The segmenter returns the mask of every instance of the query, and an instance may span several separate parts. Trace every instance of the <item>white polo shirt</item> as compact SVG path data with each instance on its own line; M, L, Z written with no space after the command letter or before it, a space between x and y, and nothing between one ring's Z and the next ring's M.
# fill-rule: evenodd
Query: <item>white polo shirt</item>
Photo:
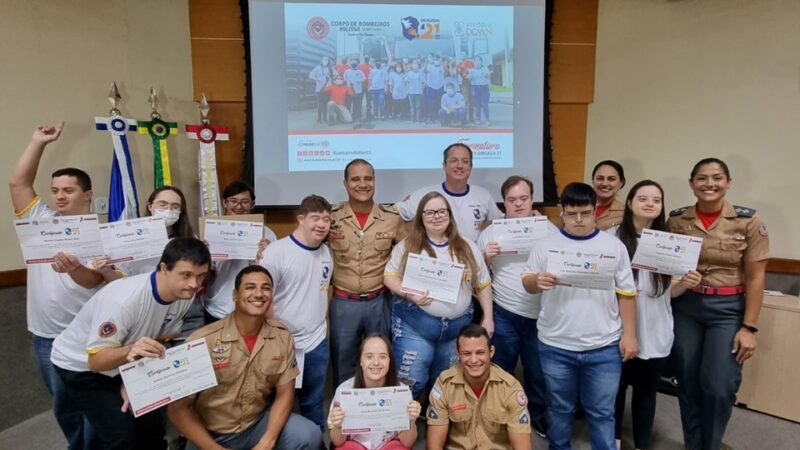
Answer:
M433 316L454 319L463 315L470 306L473 288L478 291L488 286L491 282L490 274L480 251L475 243L466 239L477 265L478 280L473 280L471 272L468 267L465 271L459 291L456 304L433 300L430 305L419 307L424 311ZM390 258L386 266L384 276L402 278L401 266L406 240L404 239L393 248ZM438 245L431 243L435 253L435 258L453 262L464 263L456 260L451 257L448 244Z
M93 354L105 348L126 346L134 343L142 337L157 338L178 335L185 314L193 300L178 300L168 303L162 300L156 289L156 273L152 272L115 280L97 292L89 301L73 321L54 341L51 356L53 364L65 370L80 372L88 372L88 354ZM119 373L117 368L101 373L113 377Z
M673 320L670 290L669 285L663 294L659 296L653 296L655 292L650 271L639 270L636 282L637 290L636 304L637 320L637 338L640 351L637 357L641 359L661 358L669 356L674 341ZM616 237L618 233L619 225L605 231Z
M274 308L276 318L286 325L293 336L296 348L307 353L315 349L325 338L327 329L326 324L328 301L328 290L333 269L333 261L329 247L323 243L317 247L308 247L297 240L292 234L287 237L276 241L265 248L261 265L269 271L273 278Z
M582 237L570 236L563 230L539 241L531 253L523 276L546 271L548 249L567 249L599 252L605 255L614 256L618 261L614 277L615 289L599 290L559 286L542 293L540 311L537 324L539 338L543 343L566 350L580 352L601 348L612 344L620 339L622 332L622 323L619 313L618 294L636 296L636 288L631 271L630 262L625 245L618 239L596 229L592 234Z
M514 255L498 255L493 258L491 267L493 299L494 303L506 310L529 319L537 319L541 306L541 294L529 294L522 285L522 275L525 271L528 258L528 254L516 254ZM487 243L494 241L493 231L493 225L491 224L482 231L478 240L478 246L483 256ZM549 234L554 234L559 232L558 228L548 221Z
M488 190L479 186L468 185L465 193L452 193L446 189L444 182L440 184L427 187L414 191L397 204L401 218L407 222L413 220L420 200L426 193L434 191L443 194L449 203L460 234L470 240L477 241L481 229L485 223L489 223L493 220L503 218L503 214L497 206Z
M244 268L252 263L247 260L221 260L212 262L212 267L215 273L213 283L207 286L206 292L202 297L203 304L206 311L217 319L221 319L233 312L234 308L233 292L234 288L236 275ZM265 226L264 229L264 238L271 243L277 241L276 235L270 228Z
M27 266L27 279L26 302L28 330L34 335L45 338L53 339L69 325L81 309L97 290L84 288L73 281L68 274L55 272L49 264L35 264ZM26 208L16 214L19 219L46 219L55 217L59 215L56 211L50 208L37 196Z

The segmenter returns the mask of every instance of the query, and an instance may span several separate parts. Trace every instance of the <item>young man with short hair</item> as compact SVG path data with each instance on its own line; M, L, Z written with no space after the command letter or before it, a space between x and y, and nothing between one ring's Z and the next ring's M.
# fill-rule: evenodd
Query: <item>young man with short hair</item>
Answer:
M243 267L235 277L233 287L234 311L222 320L206 326L190 335L187 343L204 337L219 385L177 401L168 406L168 415L171 421L188 441L187 450L218 448L273 449L318 449L322 442L322 434L314 423L291 412L294 401L294 380L299 373L291 333L280 321L263 319L272 304L274 287L270 273L259 265ZM269 399L274 392L275 399Z
M202 297L203 302L205 323L208 324L224 318L234 310L234 303L232 295L235 277L240 270L250 265L252 261L246 260L221 260L212 262L212 269L211 282L207 284L205 292ZM237 180L228 185L222 192L224 215L231 220L237 220L237 216L251 214L255 203L255 195L251 186L243 181ZM264 244L266 245L277 240L275 233L265 225L264 230ZM258 255L253 255L256 260Z
M441 373L430 393L430 403L427 414L427 450L455 449L460 450L530 450L532 446L530 431L530 417L526 408L527 399L521 386L513 376L490 362L495 349L486 330L477 324L469 324L461 329L457 342L458 364Z
M496 350L492 361L508 373L514 373L518 360L521 359L525 392L529 400L528 409L531 415L531 424L534 431L541 436L545 437L547 426L545 415L545 384L540 365L538 351L537 320L541 305L541 294L529 294L522 285L521 277L524 272L529 252L510 254L504 251L495 239L495 226L491 224L482 231L478 243L484 257L493 274L492 287L494 304L493 309L494 333L491 340ZM501 188L507 219L540 216L539 212L533 209L533 183L526 178L514 175L506 179ZM558 233L558 229L548 221L549 234Z
M503 216L489 192L485 188L468 184L472 168L472 150L465 144L459 142L450 145L443 151L443 169L445 173L445 181L439 185L434 185L419 189L408 195L397 205L402 219L407 222L413 220L420 199L429 192L433 191L441 193L445 196L452 209L453 218L457 224L459 233L473 242L477 241L480 232L484 225Z
M261 263L272 275L275 287L274 296L274 317L284 323L292 333L299 358L304 358L302 386L298 391L300 410L303 416L311 420L324 431L323 397L329 356L326 321L328 306L328 289L333 269L331 251L324 242L328 235L331 223L331 205L322 196L310 195L302 200L297 218L298 225L290 235L271 244L265 249Z
M613 236L597 229L595 219L596 195L592 187L583 183L571 183L565 187L561 195L561 214L564 224L560 232L539 240L530 254L522 280L526 291L535 294L541 293L541 310L538 317L539 354L547 389L548 438L551 450L571 450L570 442L574 412L579 394L587 417L592 450L616 450L615 435L615 403L623 362L636 356L638 352L636 333L636 288L627 251L623 243ZM596 254L614 261L613 283L606 289L590 289L559 285L559 278L547 271L548 253L560 250Z
M53 340L69 325L103 280L103 275L87 267L74 256L54 249L55 261L52 265L40 264L27 266L27 317L28 329L33 335L34 351L42 379L53 398L53 412L71 450L90 449L91 431L83 416L65 395L63 384L49 361ZM54 208L49 207L36 192L33 186L38 168L46 146L54 142L60 137L64 123L57 126L40 126L34 132L30 142L21 155L12 173L9 184L12 203L18 219L42 219L64 216L87 214L91 213L92 187L90 177L84 171L74 168L63 168L53 172L50 187L50 201Z
M156 271L113 281L93 295L69 326L54 340L51 359L70 399L88 419L94 428L95 438L104 449L166 449L162 416L157 412L151 412L135 419L128 409L127 395L124 390L118 368L127 363L143 357L164 357L165 347L161 342L179 335L184 316L209 270L210 254L204 243L196 238L175 238L167 244Z

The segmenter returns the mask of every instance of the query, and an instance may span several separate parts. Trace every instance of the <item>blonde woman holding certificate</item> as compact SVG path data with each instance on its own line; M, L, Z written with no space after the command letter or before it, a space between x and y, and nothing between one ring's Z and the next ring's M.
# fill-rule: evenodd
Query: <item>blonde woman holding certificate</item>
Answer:
M400 380L411 387L413 398L417 398L424 389L433 383L440 373L457 362L456 343L458 331L472 320L471 296L474 292L483 309L484 317L481 324L492 334L493 330L492 300L491 289L486 289L491 283L489 271L476 244L460 235L455 221L451 220L452 210L444 196L437 192L430 192L421 197L408 237L395 246L384 273L384 283L395 296L392 309L392 324L394 355L399 362L398 373ZM456 303L452 304L430 299L428 295L408 294L401 291L404 275L409 254L416 254L466 265Z

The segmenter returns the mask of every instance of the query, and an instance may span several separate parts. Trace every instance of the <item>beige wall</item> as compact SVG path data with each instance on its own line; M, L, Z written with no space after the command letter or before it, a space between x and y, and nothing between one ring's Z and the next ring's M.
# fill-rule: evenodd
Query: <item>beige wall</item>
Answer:
M110 106L106 98L111 81L116 80L124 100L121 110L125 116L142 120L149 118L148 94L150 86L155 86L161 100L160 110L164 119L178 122L181 129L188 122L199 123L196 105L193 101L190 39L187 1L131 0L0 0L0 103L0 124L3 150L0 154L0 175L7 180L19 154L28 142L33 129L40 124L67 121L62 138L46 149L35 186L38 193L49 193L49 174L60 167L73 166L85 169L92 176L95 196L107 197L112 150L109 134L94 130L94 116L107 116ZM169 142L173 183L185 190L191 211L197 209L196 168L197 144L182 135L171 137ZM153 187L152 147L148 136L128 134L140 200L145 201ZM0 255L0 271L24 267L12 225L13 213L8 194L1 194L0 210L6 211L4 220L0 221L0 232L5 237Z
M645 177L661 181L666 191L667 208L674 208L692 203L693 198L686 182L692 165L702 157L717 156L729 163L734 181L728 197L733 203L756 208L770 230L772 256L800 259L800 240L796 232L800 217L800 42L800 2L793 0L648 0L602 0L599 8L595 100L589 112L586 163L587 180L594 163L602 159L617 159L624 165L629 185Z

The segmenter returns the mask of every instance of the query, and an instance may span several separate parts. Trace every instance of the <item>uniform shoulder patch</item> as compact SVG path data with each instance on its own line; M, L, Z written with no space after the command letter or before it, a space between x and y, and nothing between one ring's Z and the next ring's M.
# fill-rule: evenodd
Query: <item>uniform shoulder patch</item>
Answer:
M117 327L112 321L108 321L101 324L98 330L99 337L104 338L108 338L112 336L117 333Z
M672 210L669 214L670 217L683 215L682 214L688 209L688 205L687 207L683 207Z
M399 209L396 204L379 204L379 207L382 211L394 214L399 215Z
M752 217L756 214L756 209L743 206L734 205L733 207L735 212L736 212L738 217Z
M346 202L342 202L332 205L332 207L331 212L340 210L344 207L345 203Z

